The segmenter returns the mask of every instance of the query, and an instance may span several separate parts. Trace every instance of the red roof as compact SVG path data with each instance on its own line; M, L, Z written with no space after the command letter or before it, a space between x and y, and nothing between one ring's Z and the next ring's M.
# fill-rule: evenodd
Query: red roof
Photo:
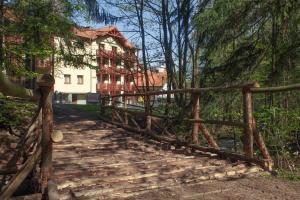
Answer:
M74 31L77 36L84 38L93 40L99 38L107 36L110 36L117 39L124 47L131 49L135 49L135 46L126 39L122 33L118 30L116 26L107 26L109 27L97 28L99 29L85 28L74 28Z
M148 75L149 79L150 87L163 87L164 85L167 81L167 73L165 69L164 70L158 71L148 71ZM143 73L138 73L137 84L137 86L142 87L142 86L146 86L145 77Z

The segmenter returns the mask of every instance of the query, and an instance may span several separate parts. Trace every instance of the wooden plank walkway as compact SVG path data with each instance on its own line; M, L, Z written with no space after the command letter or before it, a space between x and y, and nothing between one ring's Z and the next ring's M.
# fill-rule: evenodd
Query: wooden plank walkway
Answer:
M248 166L241 162L237 163L232 163L229 161L220 159L214 155L208 154L190 153L183 149L176 149L173 146L170 150L165 150L165 145L155 141L140 136L136 134L127 132L122 129L98 120L85 120L69 113L68 115L56 117L56 122L55 129L61 130L64 134L64 138L63 142L59 144L55 144L53 154L54 176L56 182L62 199L133 199L141 195L145 195L149 194L147 199L155 199L151 194L158 191L164 191L170 197L189 187L206 184L215 180L234 178L239 178L246 175L256 175L261 169L255 166ZM196 199L201 196L234 190L234 188L210 188L203 193L199 189L196 193L187 191L182 193L179 199Z

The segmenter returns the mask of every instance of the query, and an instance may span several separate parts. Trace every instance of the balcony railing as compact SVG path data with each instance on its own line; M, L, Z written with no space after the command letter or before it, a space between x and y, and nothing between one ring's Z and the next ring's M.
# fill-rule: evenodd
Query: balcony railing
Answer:
M136 90L136 89L135 85L128 83L123 84L111 83L98 83L97 86L97 91L102 92L119 91L127 91L132 92Z
M125 53L113 51L109 50L99 49L96 51L96 55L100 57L113 58L118 58L123 60L132 61L130 62L135 62L137 59L136 55L134 53L126 52Z
M111 73L115 74L117 73L121 74L125 74L136 73L136 69L135 71L134 68L130 69L130 70L124 67L121 68L120 66L116 66L114 65L109 67L106 65L99 65L100 70L99 73L100 75L100 73L105 74L113 74Z
M136 86L135 85L131 83L129 83L125 84L124 92L125 91L131 92L136 91Z

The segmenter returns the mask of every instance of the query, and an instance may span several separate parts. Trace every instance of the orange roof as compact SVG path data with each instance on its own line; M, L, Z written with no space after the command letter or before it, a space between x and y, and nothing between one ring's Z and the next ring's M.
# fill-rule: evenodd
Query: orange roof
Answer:
M167 81L167 73L165 69L162 71L152 71L148 70L148 75L149 79L150 87L163 87L164 85ZM143 73L138 73L137 84L137 86L141 87L146 85L145 78Z
M101 37L110 36L115 38L125 47L131 49L135 49L135 46L126 39L122 33L118 30L116 26L107 26L109 27L97 28L99 29L85 28L74 28L74 33L78 36L84 38L93 40L98 38Z

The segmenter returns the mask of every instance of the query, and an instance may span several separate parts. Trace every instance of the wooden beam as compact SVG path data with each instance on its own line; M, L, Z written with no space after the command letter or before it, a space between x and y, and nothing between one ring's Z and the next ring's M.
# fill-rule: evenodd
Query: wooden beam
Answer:
M124 112L124 123L127 124L128 124L128 113L126 112ZM127 110L127 97L124 97L124 102L123 106L124 110Z
M219 149L219 146L218 145L211 134L209 132L205 125L201 123L199 123L199 127L202 133L207 141L209 145L209 146L214 148Z
M200 104L199 95L195 94L193 97L193 116L192 116L194 120L198 120L200 119L199 115L200 109ZM198 144L199 142L198 136L199 132L199 122L195 121L193 123L191 139L192 139L192 143L194 144Z
M147 130L151 130L152 122L151 124L152 120L150 115L149 114L146 118L146 128Z
M190 148L204 152L207 152L216 154L220 156L237 160L242 160L247 162L256 164L260 166L265 170L269 170L268 164L269 160L263 160L245 155L238 154L234 153L226 152L216 148L199 146L198 144L190 144L187 142L176 139L169 138L165 136L157 135L154 131L150 131L146 129L139 130L135 128L128 126L129 125L124 126L120 123L113 123L105 118L101 117L104 121L117 125L125 129L126 130L138 133L142 133L146 136L150 136L154 139L160 142L164 142L176 145L184 146Z
M257 93L274 92L280 92L296 90L300 90L300 83L296 84L293 84L285 86L270 87L260 88L250 88L250 91L253 93Z
M3 189L1 192L0 197L1 200L8 200L17 189L20 185L25 179L28 175L33 169L40 157L42 150L41 146L38 146L37 150L34 153L34 154L29 157L26 161L22 167L18 172Z
M252 97L251 92L249 87L245 87L244 89L243 87L243 118L244 122L243 139L243 145L245 154L249 157L253 157L253 131L252 126L253 128L252 122L253 116L252 101Z
M8 77L1 71L0 72L0 92L7 96L11 96L16 97L25 98L29 99L34 100L36 99L36 95L35 95L33 90L27 89L16 84L10 81Z
M222 87L216 87L200 88L196 88L178 89L174 90L158 91L152 91L140 93L126 93L112 96L112 98L115 97L128 96L126 97L133 96L138 96L157 95L168 94L187 93L192 93L199 94L202 92L214 91L215 92L223 92L235 90L243 88L243 87L256 84L257 83L249 83L241 85L237 85Z
M42 104L42 138L41 143L42 147L41 164L41 184L42 194L44 194L45 193L47 188L48 180L52 175L52 151L53 147L52 146L51 135L53 131L53 117L52 98L53 88L55 81L53 77L49 74L44 74L37 82L41 92Z
M211 124L222 125L233 126L240 127L244 127L244 123L243 122L233 121L216 120L205 120L201 119L197 120L191 119L185 119L185 120L193 122L198 122L206 124Z
M272 170L272 168L274 164L274 163L265 144L262 136L258 130L257 128L255 119L253 117L252 121L253 120L252 126L253 130L253 133L254 139L264 158L265 159L269 161L269 169Z

